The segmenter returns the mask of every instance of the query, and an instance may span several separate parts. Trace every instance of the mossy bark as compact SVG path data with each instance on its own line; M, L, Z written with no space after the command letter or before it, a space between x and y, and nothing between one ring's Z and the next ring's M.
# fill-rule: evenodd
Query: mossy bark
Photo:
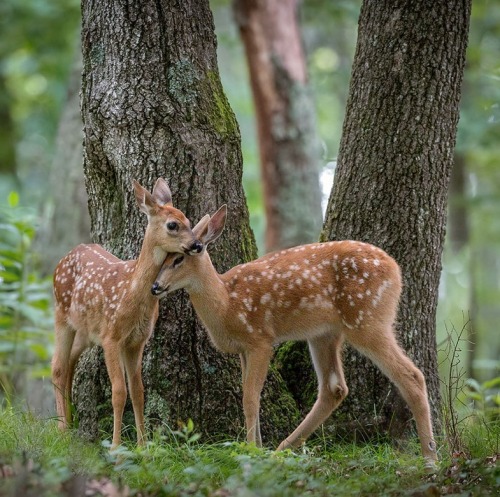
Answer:
M357 45L335 179L322 235L323 240L356 239L371 242L385 249L402 267L404 287L397 325L399 341L426 376L434 422L439 429L440 411L439 383L436 359L435 320L446 218L447 191L452 167L470 12L470 0L433 2L429 0L407 1L365 0L360 13ZM345 356L346 377L350 392L334 422L346 432L372 436L389 429L394 436L407 431L410 415L395 389L371 363L350 350Z
M239 128L222 88L218 72L213 21L207 0L106 2L82 0L83 19L82 44L84 65L82 91L82 111L84 123L84 165L94 240L121 258L135 258L139 253L146 222L136 205L130 185L133 177L150 189L157 177L165 177L172 189L174 204L194 222L224 203L228 204L229 216L224 233L211 250L215 266L222 272L257 255L241 181L242 163ZM150 426L165 422L175 429L177 421L192 418L197 430L212 437L234 437L243 433L239 360L219 353L212 347L185 294L180 292L163 301L157 326L144 354L143 374L146 391L146 412ZM111 424L110 389L100 349L96 347L81 360L73 388L80 430L94 439L102 428L109 432ZM276 421L284 404L291 420L296 413L279 378L268 384L263 403L263 433L274 438L281 438L292 427L285 422L276 427L265 421ZM129 409L125 422L133 423Z

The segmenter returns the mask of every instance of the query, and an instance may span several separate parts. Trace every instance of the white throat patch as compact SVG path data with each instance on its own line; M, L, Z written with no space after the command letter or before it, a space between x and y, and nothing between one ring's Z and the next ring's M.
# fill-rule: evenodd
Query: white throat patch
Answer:
M165 258L167 254L161 247L156 246L153 250L153 259L156 265L162 265Z

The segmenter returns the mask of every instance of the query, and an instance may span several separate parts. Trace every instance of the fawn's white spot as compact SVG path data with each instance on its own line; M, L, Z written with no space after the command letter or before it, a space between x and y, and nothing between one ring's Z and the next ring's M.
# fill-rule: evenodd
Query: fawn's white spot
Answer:
M253 307L253 299L250 297L248 297L243 299L243 303L247 309L248 311L252 311Z
M338 377L336 373L334 372L333 371L330 375L329 380L329 388L332 393L335 391L336 387L339 383Z
M260 300L261 304L265 304L264 305L270 302L272 297L270 293L265 293L261 298Z
M269 323L271 321L272 317L272 312L268 309L266 309L264 316L265 321Z

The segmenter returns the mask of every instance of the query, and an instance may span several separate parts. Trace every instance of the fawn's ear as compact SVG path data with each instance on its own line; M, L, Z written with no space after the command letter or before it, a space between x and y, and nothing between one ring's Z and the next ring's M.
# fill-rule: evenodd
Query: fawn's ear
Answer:
M227 205L224 203L210 219L205 237L200 240L205 244L211 243L216 240L221 234L224 228L227 214Z
M155 214L158 210L158 205L155 201L152 195L135 180L133 180L133 185L135 197L140 210L149 216Z
M161 206L167 205L172 206L172 197L170 189L166 181L162 178L158 178L153 188L152 195L156 202Z
M193 233L196 238L201 241L202 239L206 234L208 226L208 224L210 220L210 217L207 213L195 226L192 230Z

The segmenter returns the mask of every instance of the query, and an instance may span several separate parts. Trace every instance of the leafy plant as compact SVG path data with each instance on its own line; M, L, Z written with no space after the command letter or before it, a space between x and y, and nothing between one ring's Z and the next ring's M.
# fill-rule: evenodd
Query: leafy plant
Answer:
M500 377L497 377L490 380L485 381L481 383L476 380L471 378L466 381L465 386L465 393L468 398L473 400L475 410L480 412L487 420L500 420Z
M443 417L446 436L446 441L451 459L459 457L466 459L473 454L479 454L484 457L489 454L498 454L500 446L500 378L495 378L481 383L474 379L466 377L466 371L462 364L461 355L467 329L471 321L466 321L459 332L453 326L444 343L444 348L439 351L444 357L443 362L447 362L447 370L443 377Z
M0 206L0 382L5 394L9 397L22 391L27 375L38 377L48 374L49 359L52 352L52 318L50 299L51 283L49 279L43 279L36 273L36 259L31 249L36 232L36 218L33 211L19 206L19 195L15 192L10 192L7 205Z

